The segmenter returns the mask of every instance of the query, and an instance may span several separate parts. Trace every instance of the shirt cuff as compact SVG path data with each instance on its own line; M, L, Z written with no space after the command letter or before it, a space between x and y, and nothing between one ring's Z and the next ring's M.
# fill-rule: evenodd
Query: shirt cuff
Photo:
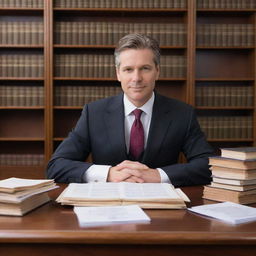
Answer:
M157 168L157 169L159 172L161 180L161 183L167 183L171 184L171 182L168 176L161 168Z
M87 183L94 182L106 182L107 180L108 173L111 166L107 165L91 165L86 171L83 176L83 181Z

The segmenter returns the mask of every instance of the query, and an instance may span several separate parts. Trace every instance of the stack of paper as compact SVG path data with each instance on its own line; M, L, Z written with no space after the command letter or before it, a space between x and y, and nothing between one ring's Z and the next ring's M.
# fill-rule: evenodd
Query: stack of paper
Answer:
M64 205L85 206L104 206L125 205L136 204L143 208L148 208L155 209L159 208L168 209L177 209L186 208L185 201L189 201L186 195L179 189L175 189L172 185L165 183L130 183L126 182L114 183L109 182L107 183L91 183L83 184L73 183L68 186L57 199L58 202Z
M0 180L0 215L6 215L21 216L29 211L47 202L50 200L48 196L47 192L58 187L54 182L54 180L38 179L30 179L12 178L8 178L10 179Z
M78 217L79 225L82 227L96 226L103 225L115 224L130 223L146 223L150 222L150 218L146 214L139 206L135 205L130 205L126 206L120 206L98 207L74 207L74 211Z

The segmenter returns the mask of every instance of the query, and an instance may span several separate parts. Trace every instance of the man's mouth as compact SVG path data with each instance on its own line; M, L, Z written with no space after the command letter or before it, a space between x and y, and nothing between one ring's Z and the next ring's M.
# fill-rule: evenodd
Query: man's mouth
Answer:
M130 88L135 89L142 89L146 86L135 86L131 85Z

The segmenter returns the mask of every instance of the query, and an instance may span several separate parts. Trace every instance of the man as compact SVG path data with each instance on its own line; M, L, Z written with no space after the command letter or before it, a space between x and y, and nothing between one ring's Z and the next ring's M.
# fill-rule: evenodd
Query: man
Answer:
M116 182L168 182L176 186L183 186L210 183L211 173L208 166L208 157L213 153L212 148L208 145L197 121L192 107L182 102L159 95L154 91L155 83L159 76L160 52L158 43L153 39L143 35L135 34L130 34L121 39L115 50L115 60L117 77L124 92L120 95L96 101L86 105L76 126L66 139L62 142L53 155L48 165L48 178L53 178L58 182L95 182L99 181ZM177 163L181 151L187 157L187 163ZM92 157L92 163L85 162L90 153ZM139 118L135 113L139 112Z

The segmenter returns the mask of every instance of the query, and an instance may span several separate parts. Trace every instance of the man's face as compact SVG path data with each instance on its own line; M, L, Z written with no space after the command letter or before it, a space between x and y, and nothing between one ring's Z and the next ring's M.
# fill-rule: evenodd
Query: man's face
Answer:
M139 107L146 103L150 98L155 87L155 82L159 76L159 67L156 66L153 60L154 55L152 51L148 49L137 49L139 50L132 49L128 49L122 52L121 51L119 58L120 62L120 66L116 70L118 80L121 82L122 89L129 99L135 106Z

